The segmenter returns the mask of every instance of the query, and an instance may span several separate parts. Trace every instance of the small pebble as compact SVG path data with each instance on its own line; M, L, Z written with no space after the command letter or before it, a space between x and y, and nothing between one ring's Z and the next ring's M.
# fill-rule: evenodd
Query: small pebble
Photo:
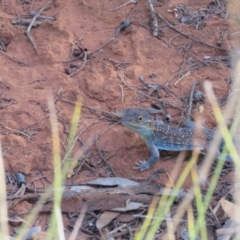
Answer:
M196 90L193 95L193 100L196 101L204 100L205 99L205 95L200 91Z
M26 184L25 180L25 176L21 173L19 173L16 175L17 179L17 185L19 188L23 185L21 184Z
M158 76L154 73L152 73L152 74L148 76L151 78L156 78Z

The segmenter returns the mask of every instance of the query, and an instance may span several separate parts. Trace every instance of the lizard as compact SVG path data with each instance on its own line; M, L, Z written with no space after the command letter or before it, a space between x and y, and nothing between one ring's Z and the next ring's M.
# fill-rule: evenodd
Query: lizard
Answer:
M145 142L147 146L151 153L151 155L148 161L140 161L134 169L139 169L140 171L144 171L149 169L156 163L160 156L160 150L177 151L190 150L197 149L201 151L207 148L208 144L213 138L215 131L211 129L203 127L199 128L196 128L195 123L190 120L186 121L186 127L180 127L170 126L165 124L160 120L153 121L150 114L156 113L160 113L162 111L148 108L129 108L122 111L121 116L122 117L121 121L122 125L126 127L132 131L140 135L140 136ZM224 145L223 140L219 146L219 149L223 149ZM230 156L227 156L226 161L231 161Z

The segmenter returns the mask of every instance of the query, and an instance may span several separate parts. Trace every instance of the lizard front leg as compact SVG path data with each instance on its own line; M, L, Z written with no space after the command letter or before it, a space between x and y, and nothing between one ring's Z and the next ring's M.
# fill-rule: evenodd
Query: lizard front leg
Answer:
M155 144L154 143L151 138L147 138L149 139L144 139L147 146L151 153L151 155L148 161L139 161L133 169L139 169L140 171L144 171L149 169L156 163L160 156L159 151Z

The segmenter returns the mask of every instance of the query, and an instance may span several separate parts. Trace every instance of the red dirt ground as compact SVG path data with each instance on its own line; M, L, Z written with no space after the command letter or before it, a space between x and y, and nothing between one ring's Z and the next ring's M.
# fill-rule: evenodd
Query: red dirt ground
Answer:
M203 81L207 80L211 82L217 97L222 97L228 93L229 87L226 79L230 76L229 68L223 63L213 66L206 66L198 70L193 71L175 86L176 77L169 80L182 63L185 54L177 54L177 48L188 42L192 42L191 52L201 59L205 56L215 56L220 54L218 50L191 41L183 36L178 36L171 41L171 46L166 44L177 33L168 28L163 30L164 34L161 40L153 37L148 30L138 24L149 25L150 15L149 8L146 1L141 0L136 4L135 9L131 17L132 25L126 30L120 33L119 37L105 46L100 53L89 61L77 75L70 77L65 73L63 61L69 59L72 45L77 38L81 38L82 47L92 51L100 47L115 35L116 27L127 18L134 4L130 4L116 11L109 10L122 4L126 1L109 0L93 1L86 0L76 1L59 1L51 4L45 15L57 17L56 21L44 20L40 26L31 30L32 37L37 48L35 52L25 34L25 29L20 26L12 25L11 18L15 18L15 14L22 15L28 14L31 7L36 11L46 2L42 0L34 1L34 5L25 4L27 11L24 11L23 4L17 4L15 0L4 1L1 12L0 38L10 38L6 53L11 56L28 63L28 67L21 65L0 53L0 73L1 79L4 84L0 90L3 105L4 99L14 99L16 103L0 109L0 130L5 169L10 172L16 173L21 172L26 174L27 182L37 178L40 170L50 182L53 177L52 144L50 123L48 118L26 130L38 132L29 139L25 136L17 134L10 129L19 131L48 116L48 112L44 111L47 106L47 97L50 89L54 96L62 89L61 98L71 101L75 101L79 93L83 96L83 104L97 109L112 112L130 107L150 107L151 99L141 100L134 100L135 92L124 86L111 62L105 59L130 62L127 68L120 71L125 74L125 81L137 90L136 86L142 86L139 77L143 75L148 82L167 84L171 90L178 96L188 95L193 81L200 81L197 89L203 91ZM150 174L158 169L163 168L170 172L174 166L176 157L160 161L149 171L141 172L132 169L136 161L149 158L149 152L143 141L135 134L118 124L102 135L98 141L98 147L110 155L116 152L114 156L108 160L108 164L113 168L117 176L134 179L146 179ZM92 123L98 121L83 133L80 137L86 148L96 151L96 146L93 140L110 126L108 121L83 106L78 132ZM228 28L227 21L222 18L214 17L207 21L205 27L201 30L197 30L180 23L177 28L209 44L216 45L218 38L218 32ZM209 0L198 1L186 0L169 0L154 9L170 21L177 23L178 21L168 10L180 4L186 4L192 10L209 5ZM104 176L110 176L106 168L99 168L95 173L83 166L75 179L74 184ZM66 124L68 130L73 110L73 105L58 100L56 104L58 120ZM201 115L207 127L215 127L215 121L210 107L207 102ZM59 122L62 156L64 156L64 148L67 144L67 136L64 132L64 126ZM178 106L183 105L172 93L168 98L163 91L163 98ZM97 167L103 162L99 154L89 160L90 166ZM170 109L169 113L173 116L173 125L178 123L179 115L173 115L181 112L177 109ZM230 47L229 36L223 40L221 47ZM76 144L75 151L83 146L79 140ZM30 82L46 77L46 81L32 83ZM160 181L163 183L167 181L167 177L162 175ZM22 211L27 210L30 206L22 205ZM153 73L157 74L157 78L148 78ZM120 84L123 88L124 96L122 94ZM158 25L165 25L160 20ZM235 26L231 31L237 31Z

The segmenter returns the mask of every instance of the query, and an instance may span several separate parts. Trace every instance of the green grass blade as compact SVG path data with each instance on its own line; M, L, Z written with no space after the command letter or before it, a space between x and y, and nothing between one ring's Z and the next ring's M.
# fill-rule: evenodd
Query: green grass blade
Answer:
M53 186L54 188L54 202L53 213L51 217L50 226L48 229L48 235L47 239L52 239L52 236L56 236L55 239L63 240L65 239L64 234L63 223L61 211L62 189L62 172L61 168L57 167L61 164L60 147L60 143L58 127L57 118L55 111L54 100L51 94L48 100L48 103L51 114L50 115L50 120L52 132L53 157L54 169L56 169L54 176Z
M3 159L2 154L1 141L0 143L0 182L2 182L3 183L1 187L0 188L0 239L8 240L9 239L9 235L8 218L8 209L6 197L7 195L6 190L5 179L5 175Z

